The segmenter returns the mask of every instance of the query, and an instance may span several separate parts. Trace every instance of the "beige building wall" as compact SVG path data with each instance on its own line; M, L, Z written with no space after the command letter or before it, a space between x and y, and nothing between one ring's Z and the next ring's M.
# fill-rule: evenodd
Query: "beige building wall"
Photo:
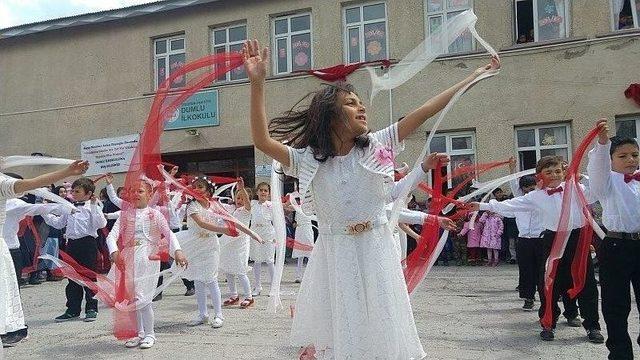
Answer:
M60 157L78 157L81 141L141 132L153 98L153 38L177 34L185 34L187 63L211 52L211 27L246 22L249 38L257 38L262 44L270 44L272 16L310 10L312 17L313 67L320 68L343 62L342 6L356 3L325 0L255 1L222 1L163 13L0 40L0 120L4 129L0 134L1 154L26 154L37 151ZM461 99L442 124L440 131L475 131L477 161L481 163L515 156L515 126L570 122L573 149L598 118L640 113L640 109L624 97L623 90L632 82L637 82L640 66L640 32L629 32L612 34L610 1L572 0L570 10L571 31L568 38L556 43L514 45L513 1L474 0L473 5L478 18L477 28L480 34L500 52L504 69L499 75L479 84ZM368 108L375 130L402 116L488 62L488 54L479 52L438 59L406 84L388 93L382 92ZM187 136L184 130L166 131L162 139L162 151L168 153L213 148L251 146L248 124L248 83L214 85L219 91L220 126L200 129L200 137ZM423 0L387 0L389 58L400 59L425 38L425 12ZM319 80L309 76L278 76L268 79L267 108L270 117L290 108L304 94L318 88ZM414 162L434 121L430 120L407 140L407 151L401 155L400 161ZM365 71L357 71L350 79L360 90L360 95L368 99L369 80ZM270 162L263 154L256 153L256 164Z

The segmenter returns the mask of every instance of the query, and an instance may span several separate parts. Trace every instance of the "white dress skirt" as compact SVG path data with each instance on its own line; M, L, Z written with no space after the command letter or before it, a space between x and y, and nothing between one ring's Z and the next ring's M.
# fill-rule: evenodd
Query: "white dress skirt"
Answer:
M192 201L187 208L187 222L188 230L177 233L176 236L181 246L183 252L189 263L188 267L183 271L182 277L188 280L199 281L206 283L217 281L220 256L220 250L219 239L217 234L208 230L200 228L190 215L197 214L205 221L216 224L223 224L223 221L210 210L204 208L196 201Z
M7 198L15 197L13 190L15 180L9 180L5 178L0 178L0 334L4 334L21 330L26 328L19 290L13 261L8 247L2 236L2 229L6 218L5 207Z
M385 209L386 195L384 183L386 176L371 171L360 164L362 150L355 148L347 155L334 157L320 164L311 184L319 226L319 236L314 246L298 295L291 333L291 344L295 346L314 345L322 359L373 359L396 360L421 359L426 355L420 342L414 320L408 292L392 232L388 227ZM284 169L288 175L297 177L303 155L290 148L291 166ZM339 232L349 226L372 220L373 229L353 235Z
M250 248L250 236L241 232L238 237L231 237L224 234L220 239L220 262L219 267L220 271L227 274L238 275L246 274L250 268L248 264ZM251 214L243 207L235 209L232 213L232 215L241 222L246 225L249 223Z
M314 236L311 218L303 213L299 212L296 212L296 226L294 235L296 243L302 245L306 245L312 247L314 246ZM306 257L308 258L311 254L311 250L301 249L294 247L292 251L292 258Z
M267 201L261 204L256 200L251 200L251 224L250 228L260 236L265 241L264 245L254 241L250 242L250 257L254 262L259 263L265 262L268 263L274 263L275 251L275 229L271 222L272 218L271 202Z

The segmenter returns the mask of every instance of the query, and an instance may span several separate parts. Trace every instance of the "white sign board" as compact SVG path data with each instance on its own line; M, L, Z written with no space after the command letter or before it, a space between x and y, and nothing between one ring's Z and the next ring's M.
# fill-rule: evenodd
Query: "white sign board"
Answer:
M136 148L139 142L140 134L134 134L119 137L98 139L81 142L81 159L89 161L89 168L85 175L92 176L107 173L118 173L127 172Z
M256 165L255 168L255 176L258 177L270 177L271 175L272 169L272 165L270 164L267 164L263 165Z

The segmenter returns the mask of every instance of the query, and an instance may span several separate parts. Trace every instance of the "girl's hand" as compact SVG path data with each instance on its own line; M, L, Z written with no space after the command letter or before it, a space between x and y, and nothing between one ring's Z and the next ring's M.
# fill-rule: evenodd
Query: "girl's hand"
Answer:
M439 166L443 166L448 164L450 160L448 154L434 152L426 156L422 164L422 168L424 172L428 172L429 170L438 168Z
M500 69L501 65L500 57L496 56L492 56L491 62L485 66L481 67L474 71L474 76L477 77L481 75L486 72L494 70Z
M608 143L609 141L609 127L607 123L607 119L605 118L601 118L597 121L596 126L599 128L598 139L599 144L604 145Z
M107 173L104 178L107 183L108 184L112 184L113 180L113 176L112 173Z
M170 171L170 175L173 177L175 177L178 172L179 168L178 166L173 166L175 167L172 167Z
M457 227L454 221L446 217L441 217L439 215L437 219L439 227L445 230L452 231L458 230L457 229Z
M187 268L188 266L188 262L182 250L176 250L174 255L174 259L177 265L181 267Z
M89 166L89 165L88 161L80 160L76 160L68 166L65 170L66 175L69 176L75 176L84 174L87 170Z
M267 67L269 60L269 51L266 47L261 50L257 40L250 41L246 41L243 47L242 53L244 56L244 64L245 70L251 82L263 82L266 77Z

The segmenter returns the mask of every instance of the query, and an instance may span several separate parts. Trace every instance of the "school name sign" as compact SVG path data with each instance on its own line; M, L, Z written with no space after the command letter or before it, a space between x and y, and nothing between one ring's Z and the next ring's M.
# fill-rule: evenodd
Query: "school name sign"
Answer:
M219 126L218 95L218 90L210 90L201 92L194 94L185 101L174 113L168 120L165 126L165 130L170 130L202 127L215 126ZM177 96L172 96L168 101L177 99Z
M135 151L138 145L140 138L140 134L133 134L119 137L98 139L81 142L81 158L89 162L89 166L86 175L90 176L108 173L120 173L127 172Z

